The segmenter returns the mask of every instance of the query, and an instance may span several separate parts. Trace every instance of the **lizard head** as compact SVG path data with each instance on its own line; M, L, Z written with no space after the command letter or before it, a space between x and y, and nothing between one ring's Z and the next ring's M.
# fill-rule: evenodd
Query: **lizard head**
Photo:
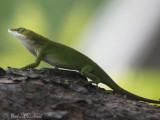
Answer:
M42 46L40 45L44 45L42 44L46 42L43 42L43 37L36 33L30 30L20 27L21 28L8 29L8 32L13 36L19 40L34 56L36 55L36 51L34 50L39 49L37 48Z
M22 42L25 43L23 42L28 43L32 43L36 41L39 41L38 37L39 39L41 36L34 32L25 28L19 27L21 28L8 29L8 32L13 36L18 39Z
M21 27L20 28L12 29L8 29L8 32L16 38L20 40L22 40L26 38L26 37L30 35L31 31Z
M8 32L12 35L19 40L20 40L21 43L26 47L31 47L32 45L40 43L38 38L40 38L37 36L39 35L34 32L30 30L20 27L21 28L9 29L8 28Z
M47 39L40 35L30 30L20 27L21 28L9 29L8 28L8 32L23 43L23 45L26 45L24 46L29 45L38 44L36 45L40 44L44 44L45 43L44 40L46 41Z

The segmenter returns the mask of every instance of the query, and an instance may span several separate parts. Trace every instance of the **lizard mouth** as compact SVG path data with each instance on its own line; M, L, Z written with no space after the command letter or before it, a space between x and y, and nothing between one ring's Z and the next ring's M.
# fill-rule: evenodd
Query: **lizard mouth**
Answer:
M8 29L8 32L12 35L18 33L16 30L12 29Z
M13 36L18 39L24 39L25 37L25 36L19 33L18 32L16 29L8 29L8 32Z
M8 29L8 33L10 31L14 31L18 32L18 29Z

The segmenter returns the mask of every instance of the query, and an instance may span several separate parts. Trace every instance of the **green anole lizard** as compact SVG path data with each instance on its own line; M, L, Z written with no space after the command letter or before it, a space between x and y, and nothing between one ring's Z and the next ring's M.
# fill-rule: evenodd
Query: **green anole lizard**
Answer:
M111 88L115 92L119 94L126 95L127 95L127 98L134 100L160 104L160 101L153 100L141 97L131 93L125 90L115 83L104 70L88 57L81 53L76 50L69 47L56 42L50 40L30 30L23 28L18 28L16 29L9 29L8 32L16 38L19 39L22 44L27 48L30 53L36 57L36 61L35 62L24 67L21 69L26 69L33 68L37 67L40 63L41 61L45 61L49 64L59 68L63 68L72 70L76 70L86 77L92 80L93 81L91 82L96 84L101 83L105 84Z

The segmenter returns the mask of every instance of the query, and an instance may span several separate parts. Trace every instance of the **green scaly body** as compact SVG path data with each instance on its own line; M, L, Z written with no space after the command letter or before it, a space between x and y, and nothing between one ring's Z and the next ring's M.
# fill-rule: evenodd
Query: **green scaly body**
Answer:
M35 62L24 67L21 69L25 69L34 68L38 66L42 60L53 66L61 68L69 69L73 70L77 70L83 75L91 79L92 81L92 83L97 83L95 84L102 83L103 83L110 87L110 88L114 90L114 92L124 95L127 95L128 98L139 101L143 101L152 103L156 103L160 104L160 101L153 100L144 98L133 94L125 90L116 84L107 74L104 70L93 61L89 58L83 54L67 46L51 41L44 37L32 31L28 30L24 28L18 28L16 29L10 29L8 30L11 34L22 42L22 43L28 50L32 54L36 57L36 61Z

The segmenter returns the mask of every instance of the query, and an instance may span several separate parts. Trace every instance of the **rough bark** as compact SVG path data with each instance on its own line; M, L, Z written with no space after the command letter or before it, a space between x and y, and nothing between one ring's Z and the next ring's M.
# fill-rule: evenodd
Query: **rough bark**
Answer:
M0 120L26 120L60 120L160 120L160 107L148 105L147 103L141 103L136 101L130 100L122 96L115 94L111 91L101 89L93 85L83 85L87 79L79 74L78 72L61 70L53 69L44 69L38 70L32 69L28 71L19 70L19 69L10 68L6 71L0 68Z

